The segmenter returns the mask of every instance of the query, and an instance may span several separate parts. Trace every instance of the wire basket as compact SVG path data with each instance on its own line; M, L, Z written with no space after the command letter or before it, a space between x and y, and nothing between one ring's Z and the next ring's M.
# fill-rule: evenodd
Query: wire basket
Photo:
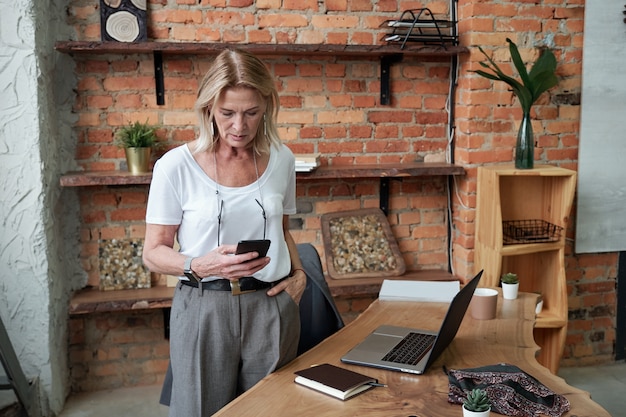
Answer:
M523 220L503 221L503 244L510 244L537 243L559 241L561 237L562 227L553 224L543 220L533 219L531 220Z

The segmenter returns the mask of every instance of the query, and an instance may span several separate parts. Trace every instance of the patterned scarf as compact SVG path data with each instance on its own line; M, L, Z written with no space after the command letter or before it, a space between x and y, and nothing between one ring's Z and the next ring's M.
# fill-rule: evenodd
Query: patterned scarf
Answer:
M570 402L563 396L555 393L542 384L536 379L516 366L507 364L499 364L470 369L454 370L443 370L448 374L449 384L448 402L456 404L462 404L468 392L475 388L480 388L486 391L491 403L491 410L497 413L511 416L534 417L542 414L555 417L559 417L564 413L570 410Z

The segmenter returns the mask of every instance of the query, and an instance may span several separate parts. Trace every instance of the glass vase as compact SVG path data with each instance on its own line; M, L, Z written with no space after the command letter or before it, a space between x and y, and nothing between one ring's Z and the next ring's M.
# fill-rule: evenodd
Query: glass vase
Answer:
M515 168L520 169L532 169L534 162L534 138L530 116L530 112L524 112L518 132L515 153Z

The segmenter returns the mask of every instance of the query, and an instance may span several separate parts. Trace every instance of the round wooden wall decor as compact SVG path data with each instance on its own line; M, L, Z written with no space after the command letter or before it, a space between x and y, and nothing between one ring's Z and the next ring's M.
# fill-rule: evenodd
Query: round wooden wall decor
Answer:
M147 41L147 7L146 0L100 0L101 14L101 36L103 41L132 42Z

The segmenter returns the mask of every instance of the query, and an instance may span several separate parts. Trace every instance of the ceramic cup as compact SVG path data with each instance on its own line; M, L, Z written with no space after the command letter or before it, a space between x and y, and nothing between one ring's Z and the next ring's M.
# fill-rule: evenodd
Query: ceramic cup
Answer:
M470 314L474 319L485 320L493 319L496 317L497 305L498 291L494 289L484 288L477 288L474 293L470 305Z

